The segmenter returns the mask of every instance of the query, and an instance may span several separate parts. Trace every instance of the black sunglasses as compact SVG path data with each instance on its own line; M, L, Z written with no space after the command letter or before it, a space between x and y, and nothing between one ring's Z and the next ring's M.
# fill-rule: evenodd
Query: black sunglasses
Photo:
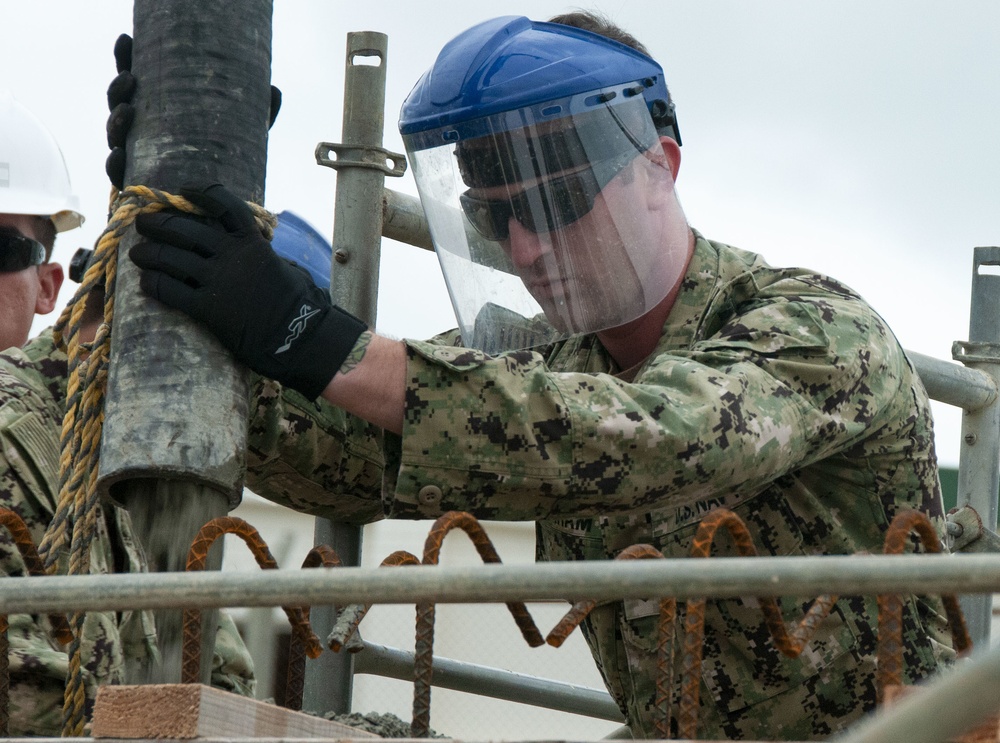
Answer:
M46 250L41 243L33 239L26 237L15 231L7 229L0 229L0 273L9 273L21 271L32 266L37 266L43 264L46 258Z
M512 217L533 233L551 232L565 227L580 219L592 210L597 196L606 185L634 159L633 151L630 156L597 163L586 169L546 181L507 198L486 199L473 196L467 191L459 196L462 208L471 224L484 238L495 241L507 240L509 236L509 221ZM541 210L531 208L531 204L540 204Z

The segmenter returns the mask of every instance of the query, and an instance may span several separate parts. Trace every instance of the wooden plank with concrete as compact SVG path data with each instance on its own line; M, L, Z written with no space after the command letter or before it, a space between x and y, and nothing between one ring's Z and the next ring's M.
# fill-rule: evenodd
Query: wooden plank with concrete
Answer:
M379 736L319 717L287 709L199 684L153 684L137 686L104 686L99 689L95 702L91 735L96 739L130 739L259 738L280 738L373 739Z

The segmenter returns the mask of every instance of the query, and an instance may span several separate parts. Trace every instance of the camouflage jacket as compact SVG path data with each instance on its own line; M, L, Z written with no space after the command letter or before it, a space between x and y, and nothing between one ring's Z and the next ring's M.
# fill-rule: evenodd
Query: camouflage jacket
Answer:
M693 258L656 349L639 367L623 375L594 335L580 336L552 346L493 357L456 346L454 334L426 342L408 342L407 394L403 436L384 435L328 407L300 402L262 381L253 428L254 490L277 501L336 519L435 517L449 510L467 510L482 519L536 520L540 560L612 559L630 544L650 543L668 557L687 557L698 522L710 510L724 506L743 518L761 555L815 555L881 551L886 527L900 509L920 509L940 527L943 517L928 398L911 364L885 323L856 293L836 281L807 270L770 268L759 256L698 237ZM754 598L710 601L706 612L700 738L804 739L826 737L874 706L875 598L842 597L798 660L778 655ZM652 737L657 602L629 601L600 606L583 627L602 674L637 737ZM905 670L909 682L925 677L952 655L938 601L910 598L905 608ZM799 620L811 596L781 599L787 624ZM722 534L712 554L735 555L732 540Z
M59 464L59 442L65 398L67 364L65 355L56 349L47 331L21 349L9 349L0 355L0 505L16 512L25 521L37 546L53 516L58 496ZM47 615L10 615L10 734L59 736L68 660L66 649L55 642ZM82 643L85 682L91 703L98 684L123 683L127 664L143 666L155 662L157 655L154 623L150 612L94 613L86 615ZM145 571L143 552L133 536L127 511L115 507L103 509L91 551L91 574ZM254 683L252 662L230 617L221 614L212 675L212 685L252 696ZM7 576L27 576L25 565L7 530L0 528L0 571ZM65 557L58 572L65 573L69 561Z

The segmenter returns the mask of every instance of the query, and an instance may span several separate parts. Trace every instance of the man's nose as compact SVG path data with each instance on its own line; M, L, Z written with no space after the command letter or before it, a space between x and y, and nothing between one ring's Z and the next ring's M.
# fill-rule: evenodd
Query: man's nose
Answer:
M516 268L527 268L533 264L551 248L546 235L537 234L528 229L511 216L508 224L509 234L508 251L512 262Z

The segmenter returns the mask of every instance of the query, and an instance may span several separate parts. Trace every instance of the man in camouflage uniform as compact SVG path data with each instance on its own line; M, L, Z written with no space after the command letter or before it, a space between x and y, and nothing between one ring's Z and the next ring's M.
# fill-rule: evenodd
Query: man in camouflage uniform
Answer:
M14 100L0 98L0 160L9 176L0 186L0 348L8 349L0 353L0 505L17 513L28 527L37 546L55 512L59 482L59 442L66 394L67 358L54 344L50 330L25 345L33 317L53 311L63 279L63 267L49 261L57 232L75 227L82 223L57 144L41 123ZM59 736L68 663L67 649L57 644L47 615L10 615L10 734ZM146 666L156 661L155 630L150 612L93 613L86 616L82 640L83 678L91 703L98 684L124 683L128 666ZM147 568L140 547L133 537L127 511L113 507L102 511L91 553L90 573L141 572ZM253 695L254 683L252 662L230 617L221 614L213 664L212 685L247 695ZM25 564L7 529L0 529L0 574L10 576L27 576ZM97 317L84 332L92 337L103 301L98 295L92 300ZM65 575L69 564L64 556L57 570Z
M474 27L450 42L404 103L400 126L461 327L430 342L392 340L372 332L314 290L253 231L248 209L220 185L185 192L218 219L213 223L167 214L140 217L137 228L149 241L131 250L146 292L202 321L243 361L270 379L258 382L250 431L248 486L271 499L309 513L360 523L383 517L432 518L450 510L468 511L480 518L537 521L539 560L612 559L631 544L650 543L668 557L687 557L700 519L717 507L741 516L762 555L822 555L880 551L887 526L898 511L918 508L940 526L943 516L928 399L914 370L883 320L849 287L808 270L772 268L759 256L707 239L688 226L673 188L680 162L680 138L661 70L636 40L592 15L570 14L547 24L503 17ZM876 609L871 598L842 597L796 661L777 654L754 598L709 601L706 614L699 736L704 738L823 739L874 707ZM595 658L635 737L654 736L655 602L625 601L598 606L583 627ZM938 602L909 596L904 613L906 681L924 679L953 656ZM518 290L508 276L520 279L538 309L521 313L507 295ZM810 596L781 599L786 622L797 620ZM732 540L722 534L713 554L735 555ZM488 301L464 304L470 286ZM546 342L517 350L529 335Z

